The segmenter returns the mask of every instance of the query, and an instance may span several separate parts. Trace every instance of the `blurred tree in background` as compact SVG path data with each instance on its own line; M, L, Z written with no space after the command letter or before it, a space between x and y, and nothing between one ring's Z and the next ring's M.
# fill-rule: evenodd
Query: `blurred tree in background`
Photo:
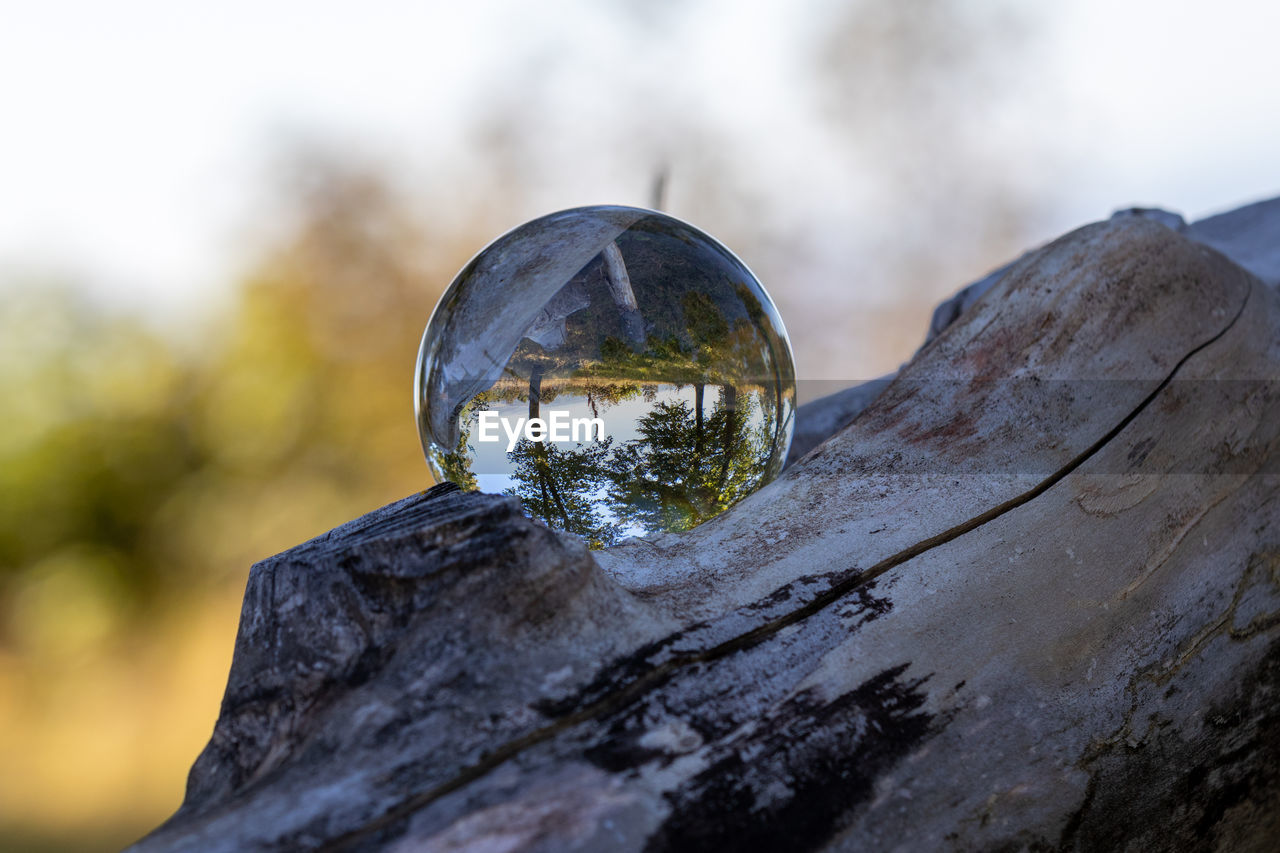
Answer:
M0 392L7 403L0 424L0 646L0 835L12 849L117 848L176 808L184 772L209 734L224 683L246 569L251 563L430 484L413 425L410 388L419 336L443 285L466 258L456 250L478 241L427 232L374 174L309 157L289 185L292 227L243 282L229 311L182 341L166 337L135 318L106 311L68 286L39 282L7 296L0 318Z

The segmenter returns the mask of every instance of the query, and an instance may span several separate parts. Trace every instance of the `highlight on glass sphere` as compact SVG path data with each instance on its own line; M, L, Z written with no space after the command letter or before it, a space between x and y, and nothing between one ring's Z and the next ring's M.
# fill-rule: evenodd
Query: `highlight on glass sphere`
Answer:
M427 326L419 353L415 383L415 411L424 452L436 480L520 498L526 513L602 549L630 536L689 529L717 516L774 478L783 466L794 427L795 385L792 352L781 318L765 290L741 261L704 232L667 215L635 207L597 206L561 211L532 221L498 238L467 264L444 293Z

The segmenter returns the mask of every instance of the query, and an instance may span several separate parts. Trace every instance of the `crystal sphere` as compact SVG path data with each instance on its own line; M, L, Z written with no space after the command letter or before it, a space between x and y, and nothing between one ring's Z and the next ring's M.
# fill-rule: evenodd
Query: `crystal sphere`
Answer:
M495 240L462 269L437 304L423 336L415 378L415 411L424 453L437 480L520 497L526 513L601 548L628 536L689 529L723 512L777 476L788 452L794 426L795 384L791 347L780 316L764 288L742 262L708 234L665 214L630 207L594 206L553 213L520 226Z

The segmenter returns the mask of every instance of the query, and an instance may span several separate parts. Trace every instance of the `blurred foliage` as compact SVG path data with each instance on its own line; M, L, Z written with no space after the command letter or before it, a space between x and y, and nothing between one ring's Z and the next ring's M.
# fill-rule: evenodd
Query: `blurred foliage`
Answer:
M312 160L289 187L292 229L244 280L230 309L178 338L96 305L67 285L39 283L8 293L0 313L0 390L6 402L0 429L0 727L0 845L16 849L115 849L153 826L178 805L186 770L210 733L227 671L244 580L249 564L431 483L413 427L410 387L418 340L442 286L466 258L455 249L432 250L431 245L468 247L478 241L425 232L401 199L370 174Z

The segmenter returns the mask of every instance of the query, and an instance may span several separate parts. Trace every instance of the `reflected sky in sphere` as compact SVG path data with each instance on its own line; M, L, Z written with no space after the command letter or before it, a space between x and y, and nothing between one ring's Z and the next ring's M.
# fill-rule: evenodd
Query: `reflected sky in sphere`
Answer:
M441 299L424 334L415 382L415 406L424 452L436 479L519 497L528 514L602 548L629 536L689 529L721 513L778 475L794 430L795 382L791 350L781 319L763 287L735 256L703 232L664 214L633 208L600 206L563 211L533 221L497 239L462 270Z

